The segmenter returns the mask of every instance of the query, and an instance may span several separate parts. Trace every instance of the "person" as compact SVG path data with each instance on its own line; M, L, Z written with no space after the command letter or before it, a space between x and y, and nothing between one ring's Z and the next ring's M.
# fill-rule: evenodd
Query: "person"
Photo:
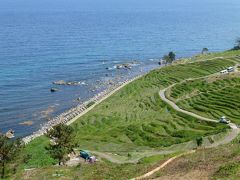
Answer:
M96 157L95 156L91 156L89 159L90 164L91 163L95 163L96 161Z

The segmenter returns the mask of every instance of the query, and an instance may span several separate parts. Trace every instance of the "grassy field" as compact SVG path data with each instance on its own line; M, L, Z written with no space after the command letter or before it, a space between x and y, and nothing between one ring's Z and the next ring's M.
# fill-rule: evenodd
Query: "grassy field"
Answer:
M214 60L204 61L185 64L178 64L166 67L156 70L126 86L117 93L96 107L90 112L81 118L72 125L77 133L77 140L81 147L102 151L128 151L135 150L143 146L154 148L162 147L191 140L199 136L204 136L222 131L222 126L217 124L205 122L201 122L193 118L176 112L162 102L158 94L159 89L166 87L172 84L188 78L194 78L204 76L218 72L226 67L234 65L233 60L223 59L216 59Z
M39 180L46 179L81 179L85 180L90 179L98 180L103 179L129 179L133 177L138 176L147 172L162 163L167 159L173 156L174 154L169 155L157 155L149 157L144 158L136 164L131 163L125 164L117 164L106 161L101 161L95 164L84 163L80 165L73 167L68 167L64 166L60 167L53 166L43 167L23 172L25 173L20 173L16 174L14 178L19 180L28 178L29 179Z
M240 73L232 73L230 74L222 75L218 75L203 79L191 81L187 81L183 83L177 85L172 88L170 96L175 100L180 107L209 118L218 119L222 116L225 116L232 121L240 125L240 110L239 112L240 106Z
M240 150L239 146L240 140L240 135L235 140L228 144L220 146L216 148L208 149L199 149L196 153L182 157L177 159L172 163L171 163L162 170L153 175L151 178L168 179L214 179L224 179L226 180L233 179L231 180L240 179Z
M114 164L104 160L93 166L83 165L80 167L69 168L63 167L53 167L52 164L56 164L56 161L51 158L45 149L48 139L43 136L33 141L26 146L22 154L23 157L27 156L24 162L21 166L21 170L16 175L17 180L22 174L22 168L41 168L24 172L24 177L44 177L48 179L52 177L57 178L56 171L64 174L64 179L68 179L80 175L86 179L95 177L101 179L107 179L119 177L124 174L123 179L139 175L156 165L167 156L146 154L149 151L159 151L169 146L193 140L197 137L202 136L207 136L226 131L227 127L225 125L208 122L204 122L183 114L177 112L172 109L163 102L158 95L159 90L173 84L189 78L194 78L206 76L220 71L235 64L235 58L216 58L207 61L203 61L202 56L191 59L185 62L185 60L174 63L173 65L164 67L153 71L141 78L127 85L109 98L104 101L71 125L74 128L76 136L75 140L78 145L77 149L87 149L91 151L107 152L131 159L133 155L142 154L150 157L143 158L136 164L126 164L122 165ZM204 59L223 56L223 53L212 55L205 55ZM227 52L224 56L230 56L239 55L240 52Z

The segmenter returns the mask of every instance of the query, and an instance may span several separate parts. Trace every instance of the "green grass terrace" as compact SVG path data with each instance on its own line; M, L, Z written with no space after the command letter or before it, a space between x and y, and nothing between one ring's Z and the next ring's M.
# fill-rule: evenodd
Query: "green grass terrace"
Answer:
M239 112L240 106L240 72L233 73L224 75L218 75L207 78L197 80L193 81L187 81L183 83L178 84L171 89L171 93L170 95L173 100L182 108L190 111L195 113L209 118L218 119L222 116L226 116L228 119L237 124L240 124L240 110Z
M136 176L136 169L140 169L139 174L146 172L150 169L155 166L163 159L177 152L166 152L164 156L160 152L172 147L191 141L195 141L196 137L203 136L210 136L221 133L226 132L228 127L222 124L201 121L187 115L177 112L163 102L158 95L159 90L167 87L172 84L181 82L186 79L202 77L216 73L230 66L234 66L237 62L236 60L240 53L239 51L235 51L194 57L190 59L176 62L171 65L154 70L124 87L116 93L99 104L92 110L80 118L71 125L74 129L76 136L75 141L77 145L76 149L85 149L96 152L115 154L121 162L135 162L129 163L125 166L112 163L103 158L96 166L90 167L84 165L80 167L81 171L86 172L89 170L91 177L95 177L103 172L103 178L113 177L116 175L122 176L118 172L123 172L125 179ZM45 148L49 140L44 136L29 143L25 148L22 157L29 156L20 167L23 168L42 168L33 171L38 175L55 172L57 167L50 166L57 163L49 155ZM229 96L227 91L222 92L224 96L218 105L213 105L215 96L221 99L221 92L217 92L208 96L209 107L204 105L207 117L210 114L215 117L219 116L220 103L230 102L239 107L239 105L236 98L228 101ZM222 108L227 115L236 121L238 113L231 107ZM66 168L59 167L67 177L77 167L71 168ZM221 86L236 84L240 81L236 78L235 80L220 82ZM172 98L178 98L186 91L182 85ZM199 95L201 96L189 102L197 102L194 107L200 105L199 108L203 107L203 101L200 101L203 95ZM217 90L218 85L211 84L203 87L203 91L209 86ZM179 101L180 105L189 105L187 100L183 102ZM205 108L214 109L214 114L207 113L211 111ZM238 92L233 87L232 92ZM196 113L202 110L196 108ZM178 148L177 151L181 151L184 149ZM115 175L109 172L116 172ZM202 59L212 59L205 61ZM237 97L239 98L239 92Z

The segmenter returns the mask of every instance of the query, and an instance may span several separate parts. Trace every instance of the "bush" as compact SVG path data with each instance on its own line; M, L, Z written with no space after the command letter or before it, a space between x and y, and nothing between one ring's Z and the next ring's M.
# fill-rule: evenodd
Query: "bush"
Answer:
M235 174L239 171L240 166L239 163L238 163L234 162L236 163L231 163L221 166L217 172L218 175L224 177L225 177Z
M203 138L202 137L198 137L197 136L196 141L198 147L202 145L203 141Z
M212 144L214 143L214 140L210 137L208 137L209 142Z

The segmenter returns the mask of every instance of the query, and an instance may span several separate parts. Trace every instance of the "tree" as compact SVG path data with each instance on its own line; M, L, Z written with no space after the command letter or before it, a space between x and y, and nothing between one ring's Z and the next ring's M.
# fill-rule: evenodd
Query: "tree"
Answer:
M72 127L62 124L60 124L55 126L49 131L48 131L47 135L52 141L46 149L48 150L50 154L54 159L58 159L59 164L60 166L62 162L64 164L67 159L67 154L73 152L73 149L75 145L73 140L74 138L74 131Z
M237 38L235 44L234 48L231 50L240 50L240 38Z
M170 51L168 55L171 61L174 61L176 57L176 54L175 53L171 51L171 53Z
M162 59L165 61L167 62L165 63L171 63L170 59L168 55L164 55Z
M169 54L168 55L164 55L162 59L166 61L167 63L171 63L175 60L176 56L174 52L169 52Z
M197 146L200 147L201 146L203 142L203 138L201 137L197 137L196 140Z
M208 48L203 48L201 53L203 54L207 54L209 50Z
M240 38L237 38L236 42L236 46L240 47Z
M11 161L13 161L16 156L17 158L18 153L20 152L21 144L22 144L20 140L19 139L15 140L11 140L9 139L4 135L0 134L0 154L1 172L1 178L4 178L5 176L5 172L6 164Z

